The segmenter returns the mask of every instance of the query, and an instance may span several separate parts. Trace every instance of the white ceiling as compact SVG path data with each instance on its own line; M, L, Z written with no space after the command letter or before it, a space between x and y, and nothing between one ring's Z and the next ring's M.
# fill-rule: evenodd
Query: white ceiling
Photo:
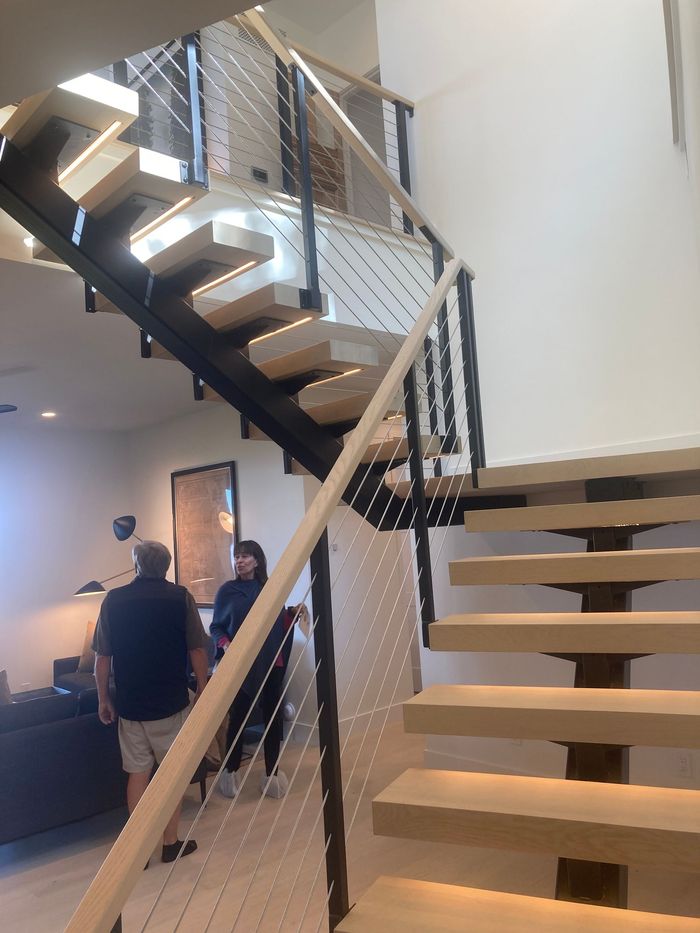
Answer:
M264 5L265 11L284 18L288 21L295 23L308 32L317 34L321 33L361 4L365 0L272 0Z
M122 0L118 4L111 0L61 0L0 0L0 106L13 102L86 72L104 66L188 33L195 29L227 18L250 7L250 0L163 0ZM287 0L277 0L283 5Z
M17 404L18 412L0 415L0 429L14 425L34 425L42 422L41 411L56 410L58 417L51 422L52 429L131 430L207 409L213 403L193 401L191 373L176 361L140 358L138 327L124 315L107 313L87 314L84 310L84 287L81 278L64 267L51 267L40 263L0 261L0 404ZM327 386L306 390L301 398L305 404L317 404L359 392L374 392L402 339L382 334L379 347L373 333L365 328L322 321L263 342L254 348L253 361L261 361L332 337L379 348L380 365ZM389 354L380 347L392 348Z
M126 316L111 314L88 314L84 311L83 282L74 272L0 260L0 402L18 405L17 413L0 415L0 431L4 426L38 424L41 410L55 410L58 414L51 426L103 430L128 430L199 410L193 398L191 378L186 369L178 364L140 358L138 329Z

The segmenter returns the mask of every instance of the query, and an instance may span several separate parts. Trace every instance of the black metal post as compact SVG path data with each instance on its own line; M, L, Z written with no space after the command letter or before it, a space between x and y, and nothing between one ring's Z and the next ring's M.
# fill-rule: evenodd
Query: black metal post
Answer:
M322 792L324 796L324 837L328 844L326 852L326 867L329 896L329 927L332 932L350 910L346 858L343 794L334 646L330 571L327 530L324 530L311 555L312 594L313 614L317 621L314 630L314 649L316 662L319 666L316 675L317 700L320 708L319 727L320 750L323 754L321 765Z
M295 66L291 66L295 105L295 120L298 148L301 210L307 289L312 293L312 307L320 308L321 304L315 231L312 182L307 107L304 74Z
M114 63L112 67L113 69L113 82L124 87L129 87L128 72L126 60L121 60Z
M407 129L407 114L414 112L399 100L394 102L396 115L399 173L400 183L407 193L411 194L410 169ZM414 223L403 211L403 228L405 233L414 235Z
M409 451L409 470L412 483L411 498L413 513L413 528L416 541L416 558L420 601L423 642L425 647L429 647L428 627L435 619L435 611L427 509L424 478L415 366L413 364L404 378L404 399Z
M292 197L297 197L297 187L295 178L291 107L290 96L289 73L285 64L279 57L275 55L277 98L281 153L282 179L282 189Z
M189 127L191 134L191 156L188 169L188 180L190 184L197 184L207 188L208 184L207 162L205 154L206 140L206 129L203 106L203 79L201 73L201 52L196 34L192 33L181 38L184 51L184 66L188 103Z
M471 278L463 267L458 274L457 283L462 357L465 388L465 402L467 406L467 417L469 436L471 467L474 485L478 485L477 470L486 466L479 378L478 369Z
M438 436L440 432L439 426L438 411L436 401L436 386L435 382L433 348L434 342L430 336L425 338L423 345L426 381L426 395L427 399L430 430L432 436ZM442 475L442 468L440 458L435 458L433 468L434 475L438 477Z
M438 347L440 356L441 392L445 430L444 447L447 452L456 449L456 427L452 373L452 366L448 320L447 301L439 309L437 316L438 332ZM444 271L444 250L441 243L434 241L432 245L434 276L434 282L438 282Z

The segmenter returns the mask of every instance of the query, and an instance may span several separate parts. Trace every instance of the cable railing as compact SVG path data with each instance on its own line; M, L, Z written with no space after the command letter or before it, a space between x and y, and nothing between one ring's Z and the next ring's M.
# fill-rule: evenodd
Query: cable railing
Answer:
M180 158L210 180L219 200L243 215L244 225L272 235L284 264L283 278L305 286L311 302L320 302L321 289L330 295L330 322L319 323L379 349L378 371L300 393L299 402L306 407L356 390L372 396L356 427L345 435L342 450L212 678L68 924L69 933L112 930L121 917L128 931L313 930L335 926L349 910L362 856L370 843L368 804L383 750L396 740L395 718L400 703L413 694L410 663L421 629L436 619L431 578L450 527L459 518L466 473L475 474L484 461L470 269L455 254L409 195L407 114L411 104L313 55L287 45L257 12L251 12L115 66L115 76L130 80L150 106L131 141L155 149L164 140L175 155L173 126L183 130ZM203 803L192 817L186 839L198 839L198 857L183 864L178 859L148 895L130 896L165 824L230 708L277 617L301 578L309 581L302 602L312 603L309 629L295 638L293 626L284 635L295 647L276 707L248 759L238 770L238 794L224 802L216 789L245 726L231 742ZM266 767L257 801L251 791L269 732L285 707L293 710L273 768ZM230 294L241 294L281 271L261 268L234 282ZM271 808L265 795L279 766L289 777L286 795ZM445 474L441 496L427 499L424 480L427 473ZM252 347L251 355L282 352L273 339L263 351ZM261 697L250 699L249 714Z
M349 438L328 479L324 482L236 637L236 651L228 651L82 901L67 930L109 930L118 917L177 800L181 796L274 623L275 619L311 556L312 632L317 651L315 666L306 684L305 698L315 683L319 698L317 714L321 734L318 767L299 789L302 801L311 799L310 783L316 784L327 760L339 773L348 772L344 791L358 800L349 810L348 837L356 820L370 768L394 703L416 626L414 593L405 593L402 580L414 581L412 553L386 602L381 598L367 621L360 612L345 630L336 665L333 648L334 631L341 632L347 604L331 608L333 591L350 556L363 555L346 586L363 573L364 561L378 558L375 544L384 533L372 528L370 544L356 533L357 548L351 542L342 566L332 576L328 568L328 542L325 531L351 475L358 467L391 401L404 383L443 302L449 300L462 264L452 259L431 294L411 334L406 338L358 425ZM314 895L317 882L306 893L306 903L296 929L309 929L309 911L339 916L348 911L347 881L342 885L342 870L346 857L346 832L340 833L328 814L329 787L322 780L315 818L309 830L311 863L319 862L314 874L320 879L325 861L330 885ZM338 709L347 713L343 747L335 713L327 718L336 723L334 740L324 736L320 726L328 709L322 677L335 673L355 653L338 695ZM227 896L230 862L205 924L195 927L183 916L176 919L183 929L234 929L228 909L224 926L213 926L216 912ZM201 923L201 898L210 899L211 886L194 881L195 895L185 897L184 912L195 902L197 923ZM299 795L293 789L304 769L303 759L310 745L304 744L301 753L302 764L294 770L287 797L292 808ZM373 662L358 696L357 671L366 652L373 656ZM404 428L390 440L398 448L407 438L412 423L408 417ZM275 833L268 830L258 862L270 866L265 851ZM334 534L337 538L354 513L347 508ZM386 586L381 558L374 568L374 576ZM244 830L249 840L255 831L255 812ZM217 843L227 844L222 830L212 842L213 860ZM274 929L274 925L251 927L248 914L241 929ZM364 720L365 726L353 744L353 729ZM353 638L358 625L365 625L358 645ZM171 876L183 891L177 865ZM416 510L413 499L408 498L405 507L411 514ZM326 639L322 652L319 630L323 626ZM442 509L456 508L456 502L443 502ZM323 817L324 831L319 840L317 830ZM204 805L193 825L206 816ZM233 800L229 811L234 811L241 794ZM277 928L283 929L285 906ZM168 911L174 898L164 898ZM254 765L254 758L248 765L246 777ZM365 748L369 762L361 761ZM366 464L367 477L374 464ZM141 928L148 929L149 916ZM345 753L347 765L340 765ZM234 832L240 838L240 824Z

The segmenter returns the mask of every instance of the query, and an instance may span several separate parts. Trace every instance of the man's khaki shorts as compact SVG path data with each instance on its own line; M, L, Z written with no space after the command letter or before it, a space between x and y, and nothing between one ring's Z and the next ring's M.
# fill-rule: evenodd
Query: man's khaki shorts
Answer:
M149 721L135 721L119 718L118 732L124 771L128 773L137 773L150 772L156 762L160 763L165 756L189 714L189 706L181 711L167 718Z

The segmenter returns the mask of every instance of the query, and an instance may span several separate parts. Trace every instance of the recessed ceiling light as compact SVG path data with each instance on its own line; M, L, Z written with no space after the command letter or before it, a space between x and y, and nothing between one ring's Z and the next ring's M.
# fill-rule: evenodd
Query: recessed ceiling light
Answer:
M10 404L0 404L0 413L9 413L17 411L17 406Z
M51 419L56 417L56 412L52 411L45 411L40 413L42 418Z
M23 239L23 241L24 245L28 248L33 248L34 242L34 238L33 236L29 236Z

